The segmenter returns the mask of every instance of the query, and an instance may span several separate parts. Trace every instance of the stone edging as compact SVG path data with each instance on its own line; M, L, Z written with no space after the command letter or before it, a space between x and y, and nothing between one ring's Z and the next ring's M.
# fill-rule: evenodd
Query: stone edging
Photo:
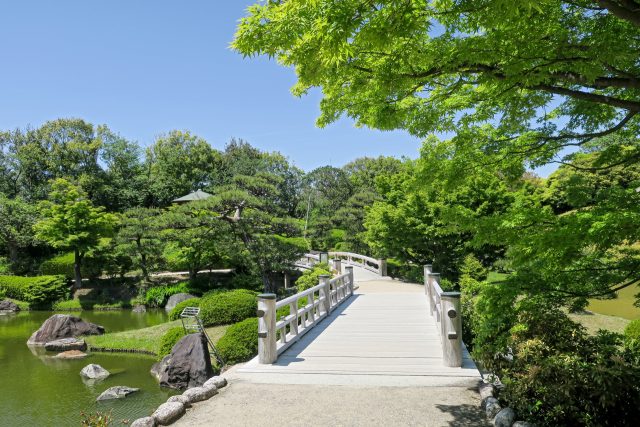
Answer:
M161 404L150 416L137 419L131 423L130 427L149 427L164 426L172 424L180 418L186 413L186 409L194 403L206 400L218 394L218 390L226 386L227 382L226 378L219 376L214 376L205 382L202 386L190 388L185 391L180 395L170 396L166 403Z
M153 352L148 350L138 349L123 349L103 347L99 347L88 345L88 350L95 352L121 353L129 353L142 354L154 356L157 356L157 354Z
M481 408L484 410L487 417L495 427L536 427L535 424L524 421L516 421L517 416L515 411L510 407L502 408L496 396L496 389L494 385L490 383L482 382L479 387L479 391L481 398Z

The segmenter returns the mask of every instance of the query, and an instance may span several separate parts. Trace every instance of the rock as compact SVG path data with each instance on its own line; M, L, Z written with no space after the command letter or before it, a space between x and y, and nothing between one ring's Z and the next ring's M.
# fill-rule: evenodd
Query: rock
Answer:
M78 350L68 350L70 351L65 351L60 353L53 357L56 357L54 358L67 359L78 359L83 358L88 356L88 354Z
M226 386L227 382L226 378L225 378L221 376L214 376L206 381L203 385L203 387L209 387L213 385L218 389L220 389Z
M191 405L189 398L183 395L176 395L169 397L166 402L178 402L182 403L185 407L190 407Z
M132 310L132 312L137 313L145 313L146 311L146 307L143 305L136 305Z
M182 403L178 402L168 402L159 406L153 414L152 416L155 420L157 424L162 425L169 425L174 422L182 416L185 412L185 407Z
M170 354L166 356L159 362L153 365L151 372L158 380L161 386L182 390L188 388L202 386L209 378L213 376L213 370L211 365L211 361L206 339L202 334L194 333L181 338L174 346Z
M493 423L495 427L511 427L516 418L516 412L511 408L508 407L501 410L494 418Z
M0 311L7 312L16 312L20 311L20 307L16 304L13 302L9 300L2 300L4 301L0 301Z
M95 364L90 364L81 369L80 375L86 378L91 379L106 379L111 374L105 369L99 365Z
M497 399L493 397L488 397L490 398L485 399L483 404L487 418L492 419L500 412L502 408L501 407L499 403L498 399Z
M156 425L155 419L152 417L145 417L137 419L130 424L130 427L155 427Z
M47 351L55 351L60 352L72 350L78 350L83 351L87 349L87 346L84 340L75 338L64 338L53 341L47 342L44 346Z
M180 293L170 296L165 306L165 311L169 312L178 304L184 301L189 299L196 298L196 297L190 294L186 293Z
M114 399L120 399L125 397L131 394L139 391L139 388L134 388L123 386L115 386L111 387L98 396L97 401L109 400Z
M49 342L64 338L70 338L85 335L100 335L104 333L104 327L83 321L81 318L75 316L59 314L55 314L46 320L39 329L32 334L27 343L28 345L41 346Z
M481 397L481 401L489 397L495 397L495 388L492 384L488 383L482 383L479 388L479 392Z
M197 387L191 388L185 391L182 395L188 399L190 403L193 403L201 401L206 400L218 393L214 385L209 387Z
M524 421L517 421L512 424L512 427L536 427L536 424Z

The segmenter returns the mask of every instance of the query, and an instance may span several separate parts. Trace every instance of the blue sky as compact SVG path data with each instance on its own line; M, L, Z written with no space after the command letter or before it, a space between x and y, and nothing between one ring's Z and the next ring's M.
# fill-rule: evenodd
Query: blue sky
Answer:
M231 137L242 138L261 149L281 152L306 171L327 164L340 166L356 157L386 155L417 157L420 142L404 132L383 132L355 128L351 120L346 119L320 130L314 124L319 112L320 92L315 92L302 98L294 98L289 90L295 81L294 72L264 58L245 59L229 49L236 23L251 1L125 1L121 0L99 1L25 1L1 2L0 51L3 62L0 72L0 130L35 125L60 117L79 117L96 124L106 124L113 130L144 145L149 145L157 135L173 129L187 129L204 138L217 148L222 148Z

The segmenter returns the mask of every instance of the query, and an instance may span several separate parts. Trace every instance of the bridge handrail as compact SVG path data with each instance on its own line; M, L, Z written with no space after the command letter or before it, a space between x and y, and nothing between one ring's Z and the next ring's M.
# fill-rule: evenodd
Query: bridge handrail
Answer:
M460 292L447 292L443 291L440 285L440 274L432 272L432 265L424 265L424 276L425 292L428 302L429 314L435 318L437 328L442 344L444 365L452 367L462 367L462 330L461 315Z
M385 259L377 259L365 255L349 252L333 252L328 252L329 257L333 257L341 260L353 265L356 265L383 276L387 276L387 263Z
M258 361L262 364L270 364L276 361L277 357L322 320L328 316L332 310L353 295L354 287L353 272L352 267L347 267L347 272L332 279L327 275L318 276L321 282L313 287L278 301L275 300L275 294L262 294L258 296ZM276 320L277 310L289 306L289 314ZM302 299L304 305L299 307Z

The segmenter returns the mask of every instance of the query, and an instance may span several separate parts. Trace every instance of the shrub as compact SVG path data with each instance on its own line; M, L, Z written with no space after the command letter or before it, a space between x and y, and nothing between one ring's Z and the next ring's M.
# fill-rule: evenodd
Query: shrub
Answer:
M6 296L6 290L5 292L4 288L0 288L0 300L4 299Z
M190 286L188 282L181 282L176 284L170 285L153 287L147 290L145 297L145 304L151 307L162 307L166 304L169 297L178 293L186 293L190 292Z
M62 275L69 279L74 279L74 254L70 252L57 255L43 262L40 266L40 272L44 275ZM102 272L102 260L97 257L86 256L82 262L81 271L82 277L94 278L99 277Z
M180 339L186 335L183 327L181 326L179 327L174 327L168 330L162 337L160 341L158 352L158 356L161 358L171 353L173 347Z
M624 332L624 336L628 339L633 340L640 340L640 319L638 319L631 321L625 328Z
M184 308L189 307L199 307L200 302L200 298L191 298L177 304L171 311L169 314L169 318L171 321L180 319L180 315Z
M314 265L312 269L304 271L302 275L296 280L295 284L298 292L308 289L315 286L319 284L319 275L331 275L331 273L329 265L325 263L319 263Z
M36 306L48 304L65 299L69 298L69 287L64 277L59 276L38 276L32 277L10 276L0 276L0 288L5 292L6 296L20 300Z
M232 325L228 328L223 336L216 345L216 347L226 364L234 364L246 361L250 359L256 355L258 350L258 338L257 334L258 328L258 318L252 317Z
M419 265L404 263L396 259L390 258L387 261L387 274L392 277L405 281L415 283L424 283L424 267Z
M233 289L246 289L259 291L263 285L262 281L259 277L255 275L245 274L235 274L231 279L229 283L229 287Z
M256 293L248 290L240 289L228 291L216 291L206 294L200 300L200 313L203 323L207 326L223 325L238 322L247 318L254 316L257 308Z

